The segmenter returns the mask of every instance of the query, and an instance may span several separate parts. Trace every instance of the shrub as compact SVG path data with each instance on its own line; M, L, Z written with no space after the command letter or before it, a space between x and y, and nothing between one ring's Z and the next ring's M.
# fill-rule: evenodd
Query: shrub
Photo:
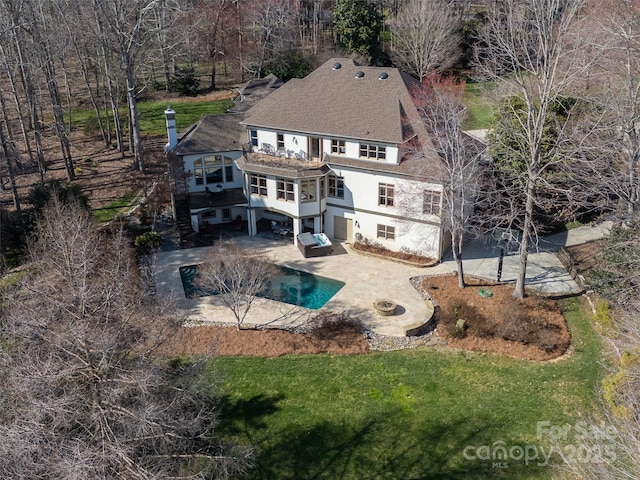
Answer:
M610 331L613 327L613 320L611 315L610 304L608 301L601 299L596 302L595 308L594 319L596 325L598 329L602 333L606 333Z
M288 81L292 78L302 78L309 74L313 69L314 65L314 58L311 56L305 56L302 52L291 51L266 64L263 68L263 75L273 74L284 82Z
M144 255L152 252L160 247L162 243L162 238L159 233L154 231L150 231L142 234L136 237L134 241L134 244L139 253Z
M189 66L182 68L176 68L175 72L171 77L169 87L170 91L178 92L184 95L190 95L192 96L197 94L200 85L200 81L195 74L195 70L193 66Z
M332 339L338 336L348 334L358 335L362 333L363 328L360 320L351 316L346 313L341 313L321 312L312 319L313 325L309 332L320 339Z

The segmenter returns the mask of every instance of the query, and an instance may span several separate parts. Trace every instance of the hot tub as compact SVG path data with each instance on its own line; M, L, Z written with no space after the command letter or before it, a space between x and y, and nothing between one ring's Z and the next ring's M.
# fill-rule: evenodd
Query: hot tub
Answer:
M332 251L332 243L324 233L319 233L313 234L307 232L299 234L297 238L297 244L299 249L305 258L330 255Z

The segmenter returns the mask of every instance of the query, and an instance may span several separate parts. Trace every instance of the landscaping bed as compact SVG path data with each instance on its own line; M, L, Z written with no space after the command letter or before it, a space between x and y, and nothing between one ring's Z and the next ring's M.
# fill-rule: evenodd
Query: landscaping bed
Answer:
M470 278L465 279L468 285L465 289L459 289L456 275L429 277L423 280L422 287L431 296L438 307L435 314L438 335L451 346L467 350L503 354L527 360L544 361L556 358L564 354L569 347L571 338L564 318L556 301L541 297L530 291L528 297L522 300L515 299L512 295L515 286L508 284L498 284ZM460 327L459 320L464 320L465 327Z

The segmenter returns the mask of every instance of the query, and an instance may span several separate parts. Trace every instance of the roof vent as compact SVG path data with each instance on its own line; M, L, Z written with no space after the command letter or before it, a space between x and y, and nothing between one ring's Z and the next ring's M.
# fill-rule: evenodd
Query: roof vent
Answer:
M357 73L356 71L355 77L359 79L364 77L365 75L366 74L362 71L358 71Z
M332 67L333 70L338 70L342 67L341 63L334 63Z
M388 74L385 72L381 72L379 76L379 80L384 80L388 78Z

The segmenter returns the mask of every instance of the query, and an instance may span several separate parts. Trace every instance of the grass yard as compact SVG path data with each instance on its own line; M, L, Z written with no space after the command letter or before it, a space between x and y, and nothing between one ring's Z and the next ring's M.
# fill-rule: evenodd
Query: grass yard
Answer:
M477 83L467 82L464 95L464 103L468 110L464 125L465 130L487 129L492 127L494 121L493 117L494 113L493 107L491 103L487 98L486 91L486 85Z
M552 471L533 460L529 462L508 458L499 466L484 458L482 447L505 446L517 458L520 447L548 445L546 439L537 439L537 422L548 422L552 425L576 424L579 411L590 411L594 397L594 387L600 377L600 343L578 301L574 299L564 302L576 349L570 357L554 363L539 364L498 356L432 348L353 356L290 356L271 359L240 357L222 357L211 360L212 379L222 374L222 393L225 397L222 429L225 435L257 447L258 466L249 477L259 479L481 479L490 478L527 479L550 478Z
M225 113L233 104L232 100L227 99L220 100L197 102L184 102L179 100L168 102L166 100L142 102L138 103L140 114L140 122L141 132L145 134L158 135L166 135L166 126L164 112L169 102L172 109L176 111L176 117L177 131L180 132L199 120L206 115Z
M177 130L182 131L200 119L205 115L225 113L232 105L232 100L224 99L223 100L201 101L182 101L178 100L172 101L143 101L138 103L140 127L142 133L150 135L166 135L166 128L164 112L168 104L176 111ZM95 113L92 109L74 109L71 114L73 125L84 128L86 124L90 125L89 129L98 133L98 125ZM120 108L121 118L126 118L127 112L126 105Z
M122 213L129 209L133 205L133 201L135 196L132 191L124 196L110 203L102 208L93 210L93 216L96 221L100 223L106 223L112 220Z

